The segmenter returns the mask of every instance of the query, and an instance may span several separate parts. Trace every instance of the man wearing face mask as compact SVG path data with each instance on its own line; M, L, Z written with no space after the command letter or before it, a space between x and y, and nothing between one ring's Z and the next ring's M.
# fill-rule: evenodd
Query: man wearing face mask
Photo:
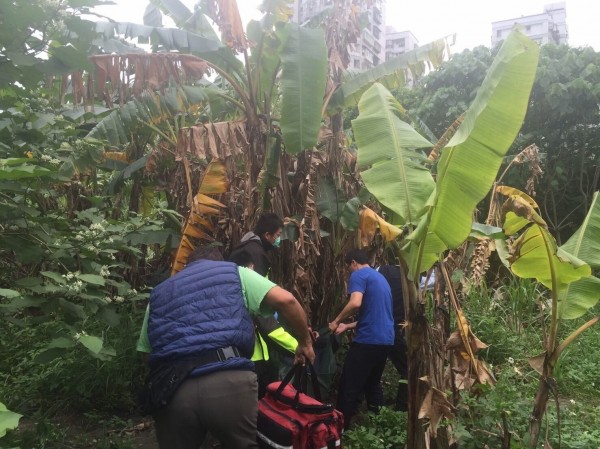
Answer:
M297 340L286 331L274 317L256 317L254 321L256 332L254 353L251 360L255 363L256 372L258 377L258 394L261 399L266 392L266 387L270 383L279 379L278 370L280 364L287 365L288 359L291 360L298 344ZM274 213L264 213L259 218L253 232L249 232L244 235L240 243L231 253L229 260L241 266L249 267L259 274L268 277L271 266L267 252L280 246L283 223L282 219Z
M231 253L230 258L236 257L238 253L245 252L249 254L252 260L254 271L263 276L268 276L271 266L267 253L272 250L280 246L282 233L284 224L281 218L277 215L273 213L264 213L259 218L253 232L248 232L243 236L239 245Z

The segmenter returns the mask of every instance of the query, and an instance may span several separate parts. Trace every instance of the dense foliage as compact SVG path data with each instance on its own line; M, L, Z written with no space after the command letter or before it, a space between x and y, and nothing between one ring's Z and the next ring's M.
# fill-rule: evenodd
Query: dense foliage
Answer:
M425 438L447 447L446 437L457 437L462 447L496 447L509 434L517 448L524 443L537 374L525 360L547 350L543 382L560 381L556 403L569 399L568 413L580 412L579 398L592 392L594 367L581 349L599 350L596 339L580 340L560 360L555 346L583 323L579 317L597 302L589 265L597 269L598 257L571 241L560 249L580 258L572 266L585 267L586 288L554 289L543 269L557 261L551 232L566 239L583 221L598 187L600 59L594 50L544 46L538 64L536 47L516 33L503 50L478 49L463 52L421 80L414 90L397 92L398 101L386 90L403 84L407 71L422 72L421 61L441 54L439 42L355 77L344 73L347 45L361 32L350 9L337 8L322 30L287 24L288 1L264 2L265 19L249 24L248 35L257 45L249 45L227 2L201 2L193 12L175 0L157 1L146 12L144 25L84 20L96 0L34 0L27 2L0 1L3 25L0 35L0 321L0 436L19 419L2 405L27 416L21 432L9 434L9 443L29 447L57 447L72 438L57 417L96 427L131 428L135 389L144 369L134 350L141 317L150 288L169 274L173 249L197 238L219 239L226 253L264 208L290 218L273 277L303 300L316 325L326 323L343 294L343 252L359 242L381 255L384 240L393 241L386 250L402 261L407 274L413 386L416 390L408 416L386 410L346 436L349 447L396 447L407 439L424 448ZM542 150L544 175L537 180L539 211L530 197L510 191L514 212L506 229L472 226L473 212L490 187L506 154L516 153L533 142ZM517 274L540 281L474 288L464 277L475 242L513 251L509 267ZM580 448L597 439L592 403L582 427L590 431L575 437L575 419L564 418L564 447ZM549 260L532 263L516 251L533 227L546 239ZM443 284L432 299L419 289L419 274L433 266L457 270ZM221 176L196 192L211 160L223 160ZM580 240L596 241L598 214L581 228ZM449 366L475 387L462 389L442 375ZM445 347L455 326L454 352L470 355L456 366ZM510 169L502 182L523 185L528 174ZM427 158L422 148L430 147L449 127L454 132ZM551 443L559 440L553 426L559 412L552 410L546 423ZM437 388L439 404L423 412L421 402ZM154 53L148 56L131 43L138 38L151 42ZM360 101L360 113L344 123L343 109ZM99 447L127 447L131 441L102 440ZM202 220L207 207L204 233L181 224ZM162 28L162 13L174 19L179 29ZM482 352L472 332L480 334L491 346ZM460 303L449 301L461 280ZM587 360L582 370L573 367L573 358ZM208 17L221 28L221 39L207 22ZM86 447L95 442L84 438L71 444ZM509 248L502 245L505 235L515 235ZM577 302L575 311L563 312L569 302ZM547 345L546 328L552 331L552 345ZM454 120L467 111L464 126ZM578 318L559 327L560 318ZM528 220L515 214L528 209ZM431 375L429 384L417 378ZM584 291L589 297L571 299Z

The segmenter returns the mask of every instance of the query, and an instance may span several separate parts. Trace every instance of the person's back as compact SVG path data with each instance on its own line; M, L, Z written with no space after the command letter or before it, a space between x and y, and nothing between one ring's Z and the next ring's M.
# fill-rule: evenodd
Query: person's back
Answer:
M393 344L394 338L394 329L391 292L390 287L385 278L379 273L371 267L364 267L364 268L354 271L350 277L348 288L349 292L359 291L363 293L362 304L358 312L356 337L353 340L358 343L382 345L389 345Z
M209 431L219 440L224 448L243 449L256 447L257 387L254 365L250 360L254 345L254 332L252 317L277 311L287 320L299 339L295 363L303 363L305 359L314 360L314 354L304 311L293 295L250 270L224 261L216 248L198 248L192 255L186 268L153 289L138 344L138 350L149 353L151 370L146 383L151 392L150 399L160 449L197 449ZM154 393L161 397L155 401Z
M400 267L397 265L382 265L377 271L382 274L387 281L391 289L393 308L393 316L395 324L398 325L405 321L405 313L402 286L402 278L401 280L402 273Z
M408 376L408 371L407 348L404 336L403 327L405 319L405 313L402 286L402 272L399 266L395 265L382 265L378 270L386 279L390 286L392 294L395 331L394 345L388 356L391 361L398 372L400 376L396 396L395 406L397 410L406 411L408 406L408 386L407 382Z
M148 325L148 334L152 350L150 364L191 358L206 351L229 347L235 347L240 356L229 359L223 363L216 362L197 368L192 375L233 368L242 368L252 370L253 366L249 359L252 354L254 343L253 323L249 313L244 304L240 279L236 265L232 263L207 260L200 260L189 264L186 268L156 287L152 292L151 309Z

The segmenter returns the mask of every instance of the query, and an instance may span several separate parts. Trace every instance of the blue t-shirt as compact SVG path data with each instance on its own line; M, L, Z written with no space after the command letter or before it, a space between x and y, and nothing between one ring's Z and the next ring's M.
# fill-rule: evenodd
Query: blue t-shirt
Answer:
M391 289L385 277L370 267L366 267L356 270L351 274L348 285L348 294L359 292L363 294L362 304L358 313L356 336L353 340L358 343L382 345L394 345L394 328L393 311Z

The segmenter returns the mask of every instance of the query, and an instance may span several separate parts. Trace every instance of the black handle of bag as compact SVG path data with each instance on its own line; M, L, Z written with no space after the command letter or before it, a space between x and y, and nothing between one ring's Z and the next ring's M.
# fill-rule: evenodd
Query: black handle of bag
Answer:
M299 393L307 393L307 379L308 375L306 371L310 371L310 375L312 382L314 396L317 401L321 402L321 395L316 372L313 365L308 360L305 367L299 364L293 366L284 378L275 393L277 398L281 397L283 390L290 382L294 377L296 380L293 384L296 389L296 394L294 400L294 407L299 403Z

